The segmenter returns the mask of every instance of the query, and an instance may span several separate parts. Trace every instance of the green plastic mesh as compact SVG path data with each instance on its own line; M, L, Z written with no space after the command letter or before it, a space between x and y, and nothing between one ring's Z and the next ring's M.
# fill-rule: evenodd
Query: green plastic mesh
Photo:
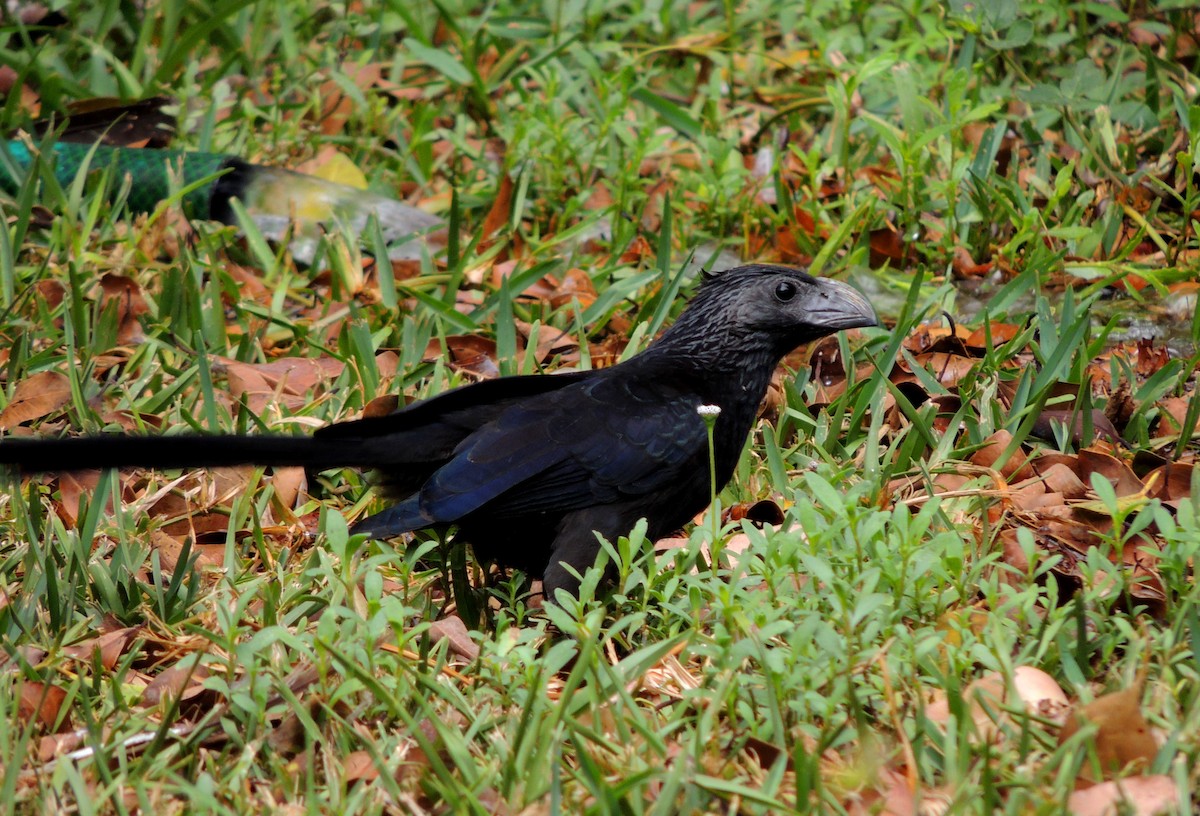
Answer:
M57 143L52 146L54 154L54 176L63 187L73 182L91 153L90 170L113 167L114 188L120 186L127 175L133 179L127 205L133 212L150 212L171 194L173 174L177 179L175 190L207 178L213 180L184 195L182 201L184 212L193 217L209 219L216 175L231 162L231 157L222 154L114 147L67 143ZM33 163L31 152L22 141L9 140L5 148L14 168L27 174ZM16 177L0 161L0 188L14 195L24 180Z

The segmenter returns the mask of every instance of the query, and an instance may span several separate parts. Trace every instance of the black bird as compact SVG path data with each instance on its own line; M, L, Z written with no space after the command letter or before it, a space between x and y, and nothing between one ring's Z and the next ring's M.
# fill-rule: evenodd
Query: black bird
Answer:
M0 464L40 472L135 466L169 469L240 464L301 465L313 470L352 466L376 469L379 486L396 504L359 522L353 529L381 539L424 528L455 528L480 559L542 575L548 599L560 588L575 593L579 574L594 564L600 550L596 533L611 540L626 533L644 516L652 539L676 530L708 504L710 493L707 428L697 409L701 404L720 407L713 439L718 487L730 479L777 364L794 347L843 329L876 325L875 312L864 297L848 285L786 267L749 264L709 278L674 324L643 352L611 368L560 374L507 377L462 387L387 415L329 425L311 437L204 435L145 437L102 435L74 440L0 440Z

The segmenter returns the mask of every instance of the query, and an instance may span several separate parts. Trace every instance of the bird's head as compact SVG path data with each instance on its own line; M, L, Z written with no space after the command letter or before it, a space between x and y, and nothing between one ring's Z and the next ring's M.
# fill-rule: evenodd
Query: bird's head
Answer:
M774 358L772 364L797 346L845 329L878 325L874 310L864 296L847 284L831 279L815 278L803 271L788 267L756 264L738 267L712 276L705 281L688 307L662 339L689 345L700 344L714 350L720 348L732 353L760 353Z

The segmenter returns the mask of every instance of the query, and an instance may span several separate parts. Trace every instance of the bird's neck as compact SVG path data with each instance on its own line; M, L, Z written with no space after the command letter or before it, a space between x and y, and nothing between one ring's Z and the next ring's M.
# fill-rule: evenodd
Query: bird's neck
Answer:
M640 360L652 369L661 370L665 376L685 380L712 404L720 405L724 412L750 403L755 411L767 389L774 371L782 355L762 333L744 333L735 337L731 328L715 328L706 333L692 332L674 334L673 327L634 360Z
M672 337L665 333L661 340L633 359L645 364L649 375L684 384L700 396L702 404L718 405L721 411L714 430L719 457L733 460L720 470L732 468L754 422L781 355L765 341L756 337L730 338L705 338L690 334L683 337Z

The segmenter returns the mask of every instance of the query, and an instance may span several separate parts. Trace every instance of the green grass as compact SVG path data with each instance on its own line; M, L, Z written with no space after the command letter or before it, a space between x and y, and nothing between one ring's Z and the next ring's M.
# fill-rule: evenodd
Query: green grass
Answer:
M425 397L469 380L438 349L462 333L494 339L502 372L517 371L515 321L576 338L583 358L637 351L679 311L697 265L725 257L810 263L866 289L890 325L839 346L854 383L816 408L820 379L806 364L786 384L775 422L760 424L720 504L774 497L787 511L783 532L745 527L749 549L716 575L698 555L714 524L697 524L686 549L659 553L636 532L608 548L620 579L606 589L591 572L578 605L532 611L518 576L448 599L444 587L463 557L430 541L396 545L350 539L345 519L365 510L363 476L327 476L297 508L276 501L282 486L254 470L226 497L219 477L101 476L66 520L71 484L9 479L0 508L0 800L15 812L761 813L871 809L898 774L951 813L1061 813L1088 758L1087 741L1058 745L1055 724L1013 710L991 741L979 739L964 692L977 677L1034 665L1083 703L1146 678L1142 712L1165 740L1148 770L1175 778L1181 813L1196 807L1200 593L1192 577L1200 536L1196 501L1119 503L1104 480L1090 486L1116 523L1082 557L1076 584L1055 577L1056 558L1035 559L1026 574L1006 564L997 531L1014 517L986 476L951 497L905 497L895 485L957 472L995 431L1073 454L1092 438L1035 441L1034 423L1069 390L1082 416L1107 403L1097 378L1129 381L1135 405L1122 433L1135 448L1192 464L1194 447L1162 429L1163 399L1183 397L1193 422L1200 409L1192 376L1200 319L1162 326L1177 358L1148 375L1106 349L1137 316L1165 325L1158 307L1197 279L1198 58L1189 3L1162 3L1148 16L1125 4L852 2L392 4L368 11L336 5L196 1L141 7L114 2L66 5L67 26L42 30L6 22L0 56L36 93L44 116L82 99L172 94L183 110L176 145L293 166L331 145L354 161L378 193L422 202L454 226L447 248L406 268L393 285L359 284L364 251L331 238L328 270L296 268L282 248L210 223L189 228L166 212L135 222L110 208L103 178L61 188L45 172L0 203L0 411L30 375L54 370L68 377L69 397L18 432L216 430L296 432L355 415L381 394ZM228 360L257 365L282 357L333 358L345 366L299 398L254 411L229 396ZM972 328L1016 324L1015 339L990 345L952 386L902 342L944 309ZM1162 615L1151 615L1109 557L1141 530L1161 545ZM582 268L597 290L592 303L517 297L544 276ZM97 295L105 273L132 277L147 299L132 340L120 304ZM452 611L477 624L465 659L434 624ZM956 251L995 268L980 290L953 282ZM0 113L10 132L32 119L14 91ZM195 540L166 524L221 517ZM916 385L898 386L886 377L897 359L913 368ZM339 94L349 101L341 127L320 128ZM355 82L367 64L404 92ZM90 638L128 628L117 647L93 653ZM881 263L888 233L903 236L903 253ZM948 722L926 716L936 694L949 700ZM512 258L511 278L495 286L491 267ZM523 370L559 368L564 360L528 358ZM489 221L507 176L512 200ZM945 401L914 404L913 389Z

